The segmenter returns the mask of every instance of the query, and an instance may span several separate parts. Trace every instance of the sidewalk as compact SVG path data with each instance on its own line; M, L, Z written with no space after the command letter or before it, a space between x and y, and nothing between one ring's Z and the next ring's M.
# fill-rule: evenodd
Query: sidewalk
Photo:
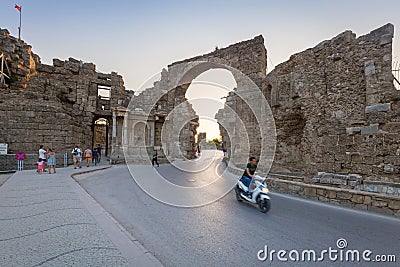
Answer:
M89 195L71 178L72 174L92 170L107 168L104 164L94 167L75 169L71 167L58 169L56 174L37 174L35 170L29 170L16 173L0 187L0 266L161 266L160 262L146 250L128 233Z

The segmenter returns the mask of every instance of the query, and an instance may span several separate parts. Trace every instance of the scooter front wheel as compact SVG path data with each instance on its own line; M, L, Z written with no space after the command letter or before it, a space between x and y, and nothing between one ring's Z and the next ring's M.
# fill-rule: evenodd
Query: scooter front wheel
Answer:
M235 191L236 199L237 201L242 202L242 200L239 189L236 187L235 186Z
M264 213L266 213L270 210L271 206L271 201L267 199L263 199L265 200L260 200L258 204L259 204L259 210Z

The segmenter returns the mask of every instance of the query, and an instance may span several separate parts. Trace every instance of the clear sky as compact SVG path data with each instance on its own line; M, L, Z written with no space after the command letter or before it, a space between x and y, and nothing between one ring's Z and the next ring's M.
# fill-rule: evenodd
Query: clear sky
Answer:
M397 57L400 53L399 29L400 25L400 1L396 0L303 0L217 1L204 0L200 1L140 1L70 0L66 1L46 0L0 0L0 27L8 29L14 36L18 36L18 11L14 8L14 4L22 5L22 38L33 47L33 51L41 56L43 63L51 63L53 58L65 59L72 57L95 63L99 71L107 72L116 71L123 75L127 88L135 90L145 81L172 62L212 51L216 46L222 47L263 34L270 61L269 69L286 60L294 53L304 50L349 29L359 35L366 33L389 22L395 24L395 40L394 53Z

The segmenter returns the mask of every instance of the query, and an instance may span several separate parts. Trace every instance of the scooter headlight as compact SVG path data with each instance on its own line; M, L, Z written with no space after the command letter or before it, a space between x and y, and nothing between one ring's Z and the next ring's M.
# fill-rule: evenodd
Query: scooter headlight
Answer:
M265 187L265 188L262 189L262 192L266 194L269 193L269 189Z

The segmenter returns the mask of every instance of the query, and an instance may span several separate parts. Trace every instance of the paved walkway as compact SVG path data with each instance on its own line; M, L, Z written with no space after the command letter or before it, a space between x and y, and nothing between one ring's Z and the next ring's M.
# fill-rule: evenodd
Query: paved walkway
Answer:
M161 266L160 262L148 252L128 233L89 195L71 178L72 174L107 167L101 166L78 169L71 167L58 169L56 174L45 173L40 175L33 170L17 172L0 187L0 266Z

